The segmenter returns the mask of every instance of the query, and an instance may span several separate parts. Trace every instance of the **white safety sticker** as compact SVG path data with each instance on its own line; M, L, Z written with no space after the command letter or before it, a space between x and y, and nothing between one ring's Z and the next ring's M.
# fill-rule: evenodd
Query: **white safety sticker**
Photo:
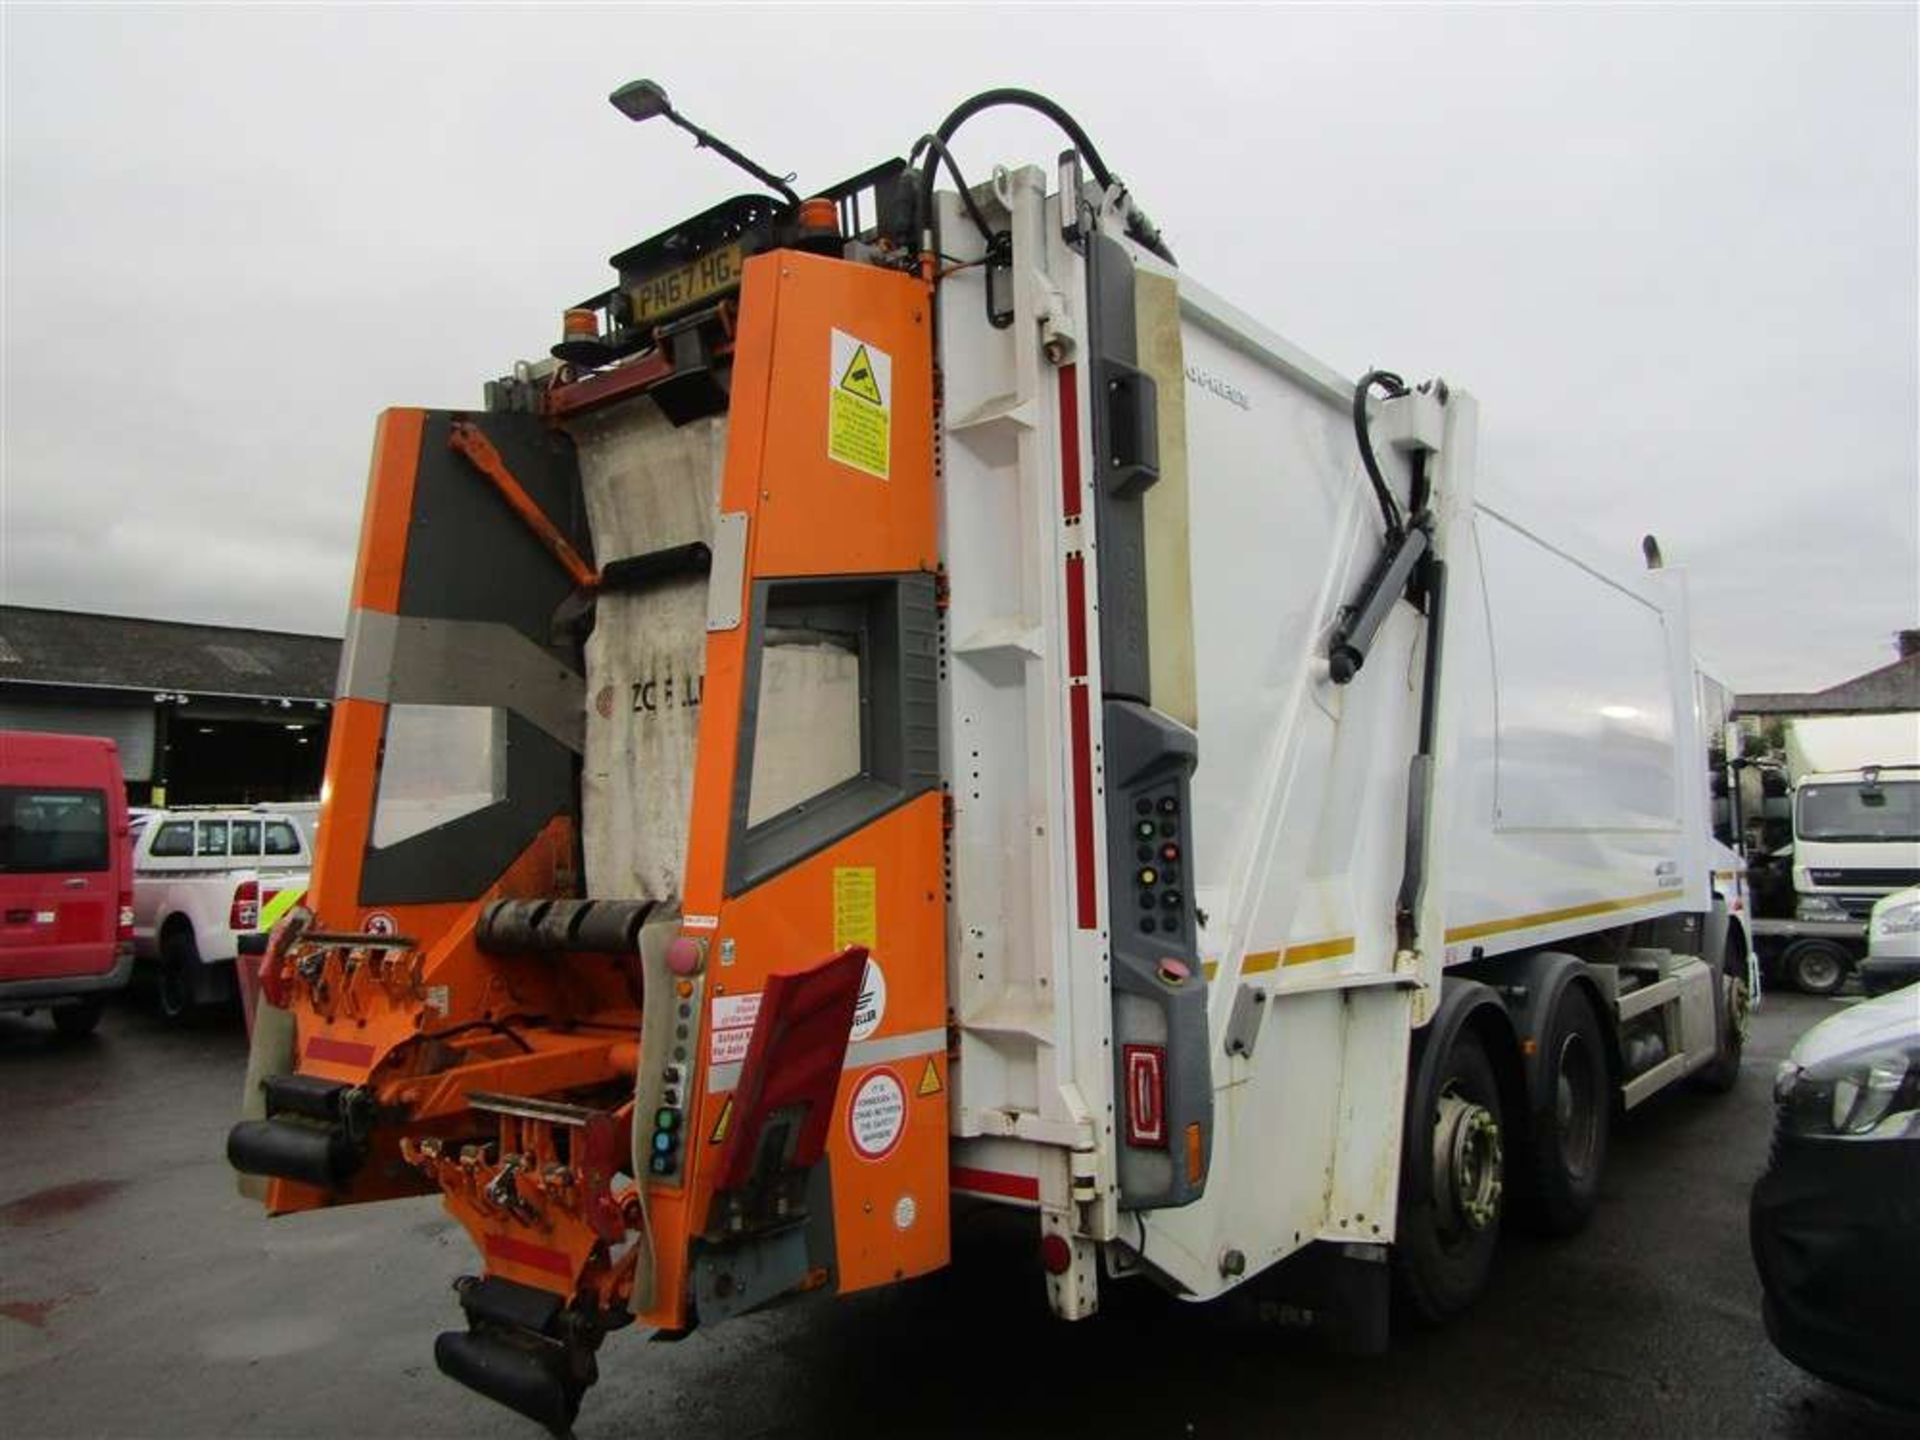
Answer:
M709 1041L709 1065L737 1064L745 1059L762 999L760 991L749 994L713 997Z
M867 963L850 1033L850 1041L856 1043L868 1039L879 1027L885 1015L887 996L886 982L884 973L878 961L870 957Z
M905 1231L911 1228L917 1217L917 1203L912 1195L902 1195L897 1199L893 1212L893 1222L897 1230Z
M891 360L887 352L835 328L831 333L828 454L831 459L884 481L890 477Z
M882 1068L869 1071L856 1083L848 1109L849 1138L855 1152L860 1158L875 1161L885 1158L897 1145L904 1130L906 1117L905 1089L899 1077L891 1070Z

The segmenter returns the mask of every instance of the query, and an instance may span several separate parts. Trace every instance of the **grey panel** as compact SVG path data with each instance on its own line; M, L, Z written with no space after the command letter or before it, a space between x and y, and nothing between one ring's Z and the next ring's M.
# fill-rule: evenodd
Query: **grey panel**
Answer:
M146 782L152 779L155 751L155 715L151 706L95 706L65 702L37 702L11 698L0 701L0 729L106 738L115 742L124 778L130 782Z
M759 581L754 587L728 855L727 892L736 895L938 784L938 619L935 577L915 572L907 575ZM762 655L771 615L775 627L829 611L835 628L859 629L862 639L862 774L752 828L747 825Z
M1124 1052L1128 1044L1164 1045L1167 1151L1121 1144L1117 1159L1123 1209L1171 1207L1191 1202L1203 1192L1205 1169L1199 1183L1187 1182L1180 1145L1187 1125L1201 1125L1203 1160L1211 1148L1212 1091L1204 974L1197 951L1193 896L1189 781L1199 757L1195 733L1144 705L1118 700L1106 702L1103 715L1107 796L1116 1093L1125 1094ZM1159 854L1166 845L1175 846L1176 858L1166 862ZM1184 975L1162 964L1176 960ZM1150 869L1154 882L1141 882ZM1137 832L1150 825L1151 837Z
M712 567L709 573L707 630L711 632L733 630L740 624L742 592L745 578L748 525L747 512L722 512L716 517L712 547Z
M573 810L575 761L567 748L517 714L508 711L506 799L385 848L367 847L361 875L360 903L364 905L428 903L478 899L553 818Z
M583 556L590 558L590 542L572 442L529 415L429 412L423 429L399 600L402 621L462 621L443 633L473 636L494 625L518 634L504 647L521 667L529 649L551 661L558 691L582 670L578 648L549 644L554 614L573 592L572 580L484 477L448 443L453 420L468 419L486 435L518 482ZM512 707L507 709L506 799L383 849L366 848L361 875L361 904L427 903L478 898L556 815L577 815L577 764L574 751ZM389 687L406 692L407 703L467 704L475 679L453 673L442 647L402 639L397 626ZM522 694L515 704L547 715L550 706ZM357 675L372 659L342 665ZM408 627L415 634L431 634L433 627Z
M1145 701L1150 699L1147 572L1143 495L1158 476L1156 390L1153 379L1138 369L1133 264L1124 246L1102 234L1089 240L1087 255L1090 330L1089 421L1093 461L1099 481L1094 490L1094 521L1099 554L1099 637L1103 693Z
M585 690L583 677L525 634L497 622L399 617L360 608L350 617L342 654L339 696L384 702L504 707L526 718L576 753L583 749Z
M458 417L479 426L520 484L584 559L592 561L591 543L571 440L531 416L430 412L424 428L399 606L402 615L494 621L505 624L540 642L548 636L552 616L574 587L558 563L468 460L448 445L451 422ZM555 651L577 667L574 657Z

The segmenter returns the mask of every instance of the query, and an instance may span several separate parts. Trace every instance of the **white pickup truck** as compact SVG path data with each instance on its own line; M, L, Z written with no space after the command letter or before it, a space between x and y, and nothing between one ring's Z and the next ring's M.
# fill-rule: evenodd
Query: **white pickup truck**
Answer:
M182 1022L203 1006L227 1001L236 994L233 964L239 937L257 928L261 906L282 888L305 886L311 862L311 842L293 815L269 809L193 808L156 811L136 819L134 846L134 940L137 965L150 976L162 1016Z

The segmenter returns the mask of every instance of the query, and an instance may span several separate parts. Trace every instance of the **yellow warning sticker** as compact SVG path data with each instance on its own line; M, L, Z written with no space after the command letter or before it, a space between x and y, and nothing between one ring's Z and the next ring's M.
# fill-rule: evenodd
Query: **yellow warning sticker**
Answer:
M916 1088L917 1097L924 1098L941 1093L943 1088L935 1060L930 1056L926 1062L922 1075Z
M725 1100L710 1135L709 1143L716 1145L723 1143L730 1127L733 1108L733 1098L729 1094Z
M836 328L831 334L828 454L831 459L881 480L890 478L891 359L887 353Z
M876 868L870 867L835 867L833 874L833 945L836 953L857 945L873 950L877 942L876 888Z

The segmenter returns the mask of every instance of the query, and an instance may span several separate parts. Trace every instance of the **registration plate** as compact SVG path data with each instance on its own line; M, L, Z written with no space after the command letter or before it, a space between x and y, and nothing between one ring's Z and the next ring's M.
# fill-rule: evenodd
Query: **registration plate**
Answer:
M734 243L700 256L691 262L640 280L628 289L634 323L641 325L655 323L674 313L711 299L739 285L745 257L741 245Z

